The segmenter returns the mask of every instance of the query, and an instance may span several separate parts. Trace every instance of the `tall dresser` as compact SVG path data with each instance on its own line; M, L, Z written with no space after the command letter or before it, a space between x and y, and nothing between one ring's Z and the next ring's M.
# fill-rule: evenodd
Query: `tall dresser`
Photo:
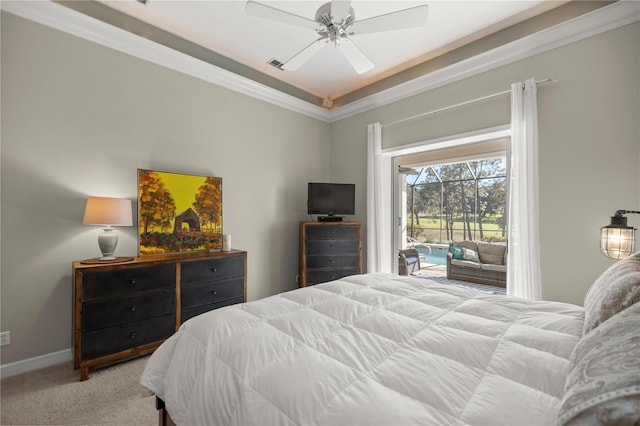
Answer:
M360 222L300 222L300 286L304 287L362 273L362 257L361 226Z
M246 301L246 274L247 252L238 250L228 252L187 254L168 256L153 256L137 258L129 262L115 263L86 264L79 262L73 262L74 292L74 368L80 369L81 380L87 380L90 369L102 367L151 353L185 321L194 316L220 307Z

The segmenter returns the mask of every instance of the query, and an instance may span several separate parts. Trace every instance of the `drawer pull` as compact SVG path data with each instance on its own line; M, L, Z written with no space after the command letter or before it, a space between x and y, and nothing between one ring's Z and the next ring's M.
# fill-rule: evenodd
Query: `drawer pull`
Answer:
M131 307L131 311L136 311L137 307L134 305L132 306Z
M131 339L133 339L137 337L137 336L136 332L132 332L130 336Z
M332 258L330 261L331 264L334 264L334 260Z
M215 273L216 271L217 273L217 269L215 267L211 267L210 270L210 271Z
M134 278L130 280L131 284L137 284L137 279Z
M212 290L211 289L210 294L215 295L217 294L216 290Z

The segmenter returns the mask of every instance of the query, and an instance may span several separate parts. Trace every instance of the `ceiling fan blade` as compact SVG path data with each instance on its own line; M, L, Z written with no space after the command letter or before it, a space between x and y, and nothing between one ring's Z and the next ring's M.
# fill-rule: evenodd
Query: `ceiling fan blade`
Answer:
M344 55L358 74L363 74L373 68L374 66L373 62L360 50L361 49L348 38L342 38L338 47L339 49Z
M331 0L331 15L333 19L334 24L340 24L346 20L349 14L350 9L351 5L351 0Z
M373 17L355 22L352 27L353 33L357 35L378 32L388 31L422 26L426 24L428 12L428 5L422 5Z
M313 42L297 53L285 63L282 65L282 69L289 71L294 71L296 70L305 63L323 47L325 46L326 37L321 37Z
M318 23L310 19L275 8L255 1L250 0L246 2L245 11L247 14L276 21L287 24L310 29L314 30L318 27Z

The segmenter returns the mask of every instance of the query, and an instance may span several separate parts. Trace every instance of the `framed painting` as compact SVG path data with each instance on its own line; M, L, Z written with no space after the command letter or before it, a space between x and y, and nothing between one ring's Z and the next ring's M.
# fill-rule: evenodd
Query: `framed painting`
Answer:
M138 169L138 208L139 256L200 251L220 251L222 243L222 179L218 177L203 176Z

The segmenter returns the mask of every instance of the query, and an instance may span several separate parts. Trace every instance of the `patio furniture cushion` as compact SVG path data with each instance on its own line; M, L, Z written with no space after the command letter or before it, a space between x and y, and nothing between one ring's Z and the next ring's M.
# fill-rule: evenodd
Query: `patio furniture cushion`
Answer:
M480 269L481 267L480 263L472 261L466 260L461 260L451 259L451 264L453 265L467 267L471 268Z
M451 246L450 249L452 256L453 259L460 260L464 259L464 248L462 247Z
M480 262L477 251L471 249L465 248L463 253L463 258L466 260L474 262Z
M407 256L406 261L408 265L412 265L417 262L418 262L419 258L415 257L408 257Z
M481 262L487 264L504 265L504 257L507 246L495 244L482 243L478 243L478 250L479 258Z
M504 265L499 265L487 263L485 263L480 267L484 270L492 271L505 272L506 274L507 267Z

